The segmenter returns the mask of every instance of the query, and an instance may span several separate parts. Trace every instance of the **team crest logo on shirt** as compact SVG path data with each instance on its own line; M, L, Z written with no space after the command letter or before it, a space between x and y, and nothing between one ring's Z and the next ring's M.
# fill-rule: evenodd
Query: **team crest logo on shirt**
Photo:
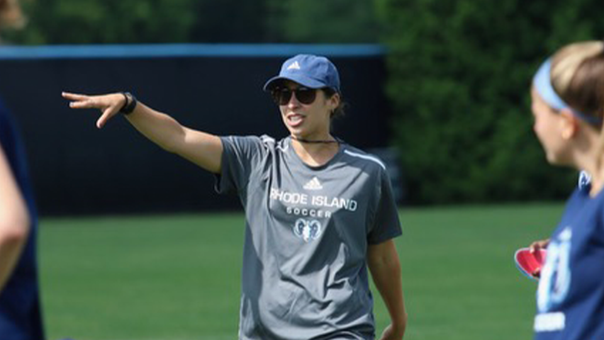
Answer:
M588 187L591 182L591 178L590 174L585 171L581 171L580 174L578 182L578 186L580 189L584 189Z
M307 190L319 190L323 189L323 187L321 183L317 177L313 177L310 181L305 184L303 188Z
M572 274L570 266L570 260L572 244L572 229L568 225L559 235L557 238L552 240L547 249L546 261L541 273L537 296L537 304L538 308L541 313L549 312L564 301L568 294L572 280Z
M311 220L309 221L301 218L296 221L293 230L296 236L303 239L307 243L314 240L318 238L322 232L322 227L320 222L316 220Z

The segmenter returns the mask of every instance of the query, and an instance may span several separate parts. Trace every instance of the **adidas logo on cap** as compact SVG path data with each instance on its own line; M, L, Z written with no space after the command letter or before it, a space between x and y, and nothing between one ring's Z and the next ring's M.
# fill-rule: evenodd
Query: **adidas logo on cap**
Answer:
M313 177L310 181L305 184L303 188L307 190L319 190L323 189L323 187L321 183L317 177Z
M293 62L295 63L290 64L287 68L287 70L291 70L293 69L300 70L301 68L298 62L298 61Z

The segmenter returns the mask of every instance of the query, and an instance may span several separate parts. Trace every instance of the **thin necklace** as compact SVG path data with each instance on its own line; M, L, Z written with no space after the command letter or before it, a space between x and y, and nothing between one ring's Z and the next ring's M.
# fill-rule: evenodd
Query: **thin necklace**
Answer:
M331 143L342 143L342 141L337 138L333 137L336 139L332 140L310 140L294 137L296 136L292 135L291 136L292 139L302 143L314 144L318 144L322 143L326 144Z

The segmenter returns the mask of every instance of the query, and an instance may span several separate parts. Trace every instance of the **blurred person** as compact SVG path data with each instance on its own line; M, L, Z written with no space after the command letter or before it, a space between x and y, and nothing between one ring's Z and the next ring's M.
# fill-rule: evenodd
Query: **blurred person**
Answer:
M23 144L13 119L0 101L0 258L0 340L38 340L44 338L41 316L36 255L37 216L31 184L28 174Z
M25 25L26 21L20 6L18 0L0 0L0 28L11 28L13 29L17 28L21 28Z
M27 167L24 147L15 122L4 105L0 100L0 340L43 340L44 336L41 316L36 255L37 213ZM0 0L0 26L4 28L22 22L20 10L16 1L10 0ZM10 81L3 78L1 81Z
M580 184L568 200L561 220L551 237L531 244L531 250L547 249L545 264L541 270L537 298L537 312L534 322L535 340L571 340L604 339L604 211L604 134L602 127L604 112L604 43L600 41L585 41L564 46L542 64L534 77L531 92L534 130L550 164L584 170L589 176L580 180Z
M167 115L156 111L139 102L129 93L117 93L93 96L69 93L62 93L74 109L100 109L102 113L96 124L99 128L121 112L134 127L153 142L170 152L176 153L216 175L216 190L220 193L234 192L238 194L244 207L246 220L239 333L239 339L347 339L364 340L375 339L373 300L369 287L368 268L389 312L391 320L379 339L386 340L403 339L407 317L404 305L399 260L393 239L401 234L399 218L385 166L379 159L347 144L331 134L331 120L344 112L338 70L327 58L313 55L298 55L285 61L278 76L271 78L264 86L265 92L270 92L280 110L283 122L289 133L288 137L276 140L268 136L235 136L219 137L185 127Z

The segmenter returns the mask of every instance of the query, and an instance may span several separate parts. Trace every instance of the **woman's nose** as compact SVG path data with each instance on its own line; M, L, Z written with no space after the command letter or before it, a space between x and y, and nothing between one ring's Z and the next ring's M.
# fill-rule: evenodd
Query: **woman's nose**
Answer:
M287 105L292 107L296 107L300 105L300 103L297 98L295 92L292 92L290 99Z

